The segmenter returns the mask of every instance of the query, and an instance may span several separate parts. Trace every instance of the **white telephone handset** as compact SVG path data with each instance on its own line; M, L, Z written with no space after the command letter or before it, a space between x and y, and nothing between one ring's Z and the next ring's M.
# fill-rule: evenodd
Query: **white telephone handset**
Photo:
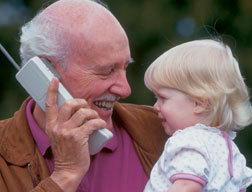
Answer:
M44 59L40 59L39 57L34 57L29 60L24 66L20 68L4 48L0 43L0 48L7 57L11 63L15 66L15 68L19 70L17 74L16 73L16 78L18 81L27 92L45 112L45 103L47 91L50 81L55 77L59 77L59 75L48 60ZM99 152L102 148L113 136L112 132L105 128L103 128L93 132L89 137L89 150L91 156ZM58 96L58 104L59 108L66 100L74 98L70 94L64 87L61 83L59 83Z

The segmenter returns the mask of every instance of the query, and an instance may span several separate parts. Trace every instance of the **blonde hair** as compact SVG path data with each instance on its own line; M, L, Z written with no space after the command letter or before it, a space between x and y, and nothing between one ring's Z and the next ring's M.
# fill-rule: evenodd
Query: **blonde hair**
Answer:
M227 131L234 130L239 130L250 124L252 121L252 108L249 99L248 89L244 82L243 78L241 74L237 60L234 57L229 47L221 42L219 42L212 40L195 40L177 46L167 51L155 60L148 68L144 78L146 86L152 91L159 88L165 87L174 88L183 92L193 97L201 99L207 99L209 103L209 107L207 109L207 117L205 120L210 124L216 125L219 129Z

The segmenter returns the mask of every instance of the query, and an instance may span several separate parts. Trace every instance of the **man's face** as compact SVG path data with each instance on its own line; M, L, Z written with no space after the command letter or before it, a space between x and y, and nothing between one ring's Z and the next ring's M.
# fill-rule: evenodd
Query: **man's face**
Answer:
M107 122L107 128L111 128L112 124L111 116L114 102L120 98L124 98L130 95L131 91L126 76L126 69L130 61L130 52L128 42L126 35L118 35L113 33L104 38L101 36L97 36L96 40L90 45L90 54L86 54L82 56L78 55L71 59L66 70L63 69L57 66L56 68L62 78L60 80L74 98L85 98L91 108L98 112L101 118ZM81 52L82 45L78 46L78 52Z

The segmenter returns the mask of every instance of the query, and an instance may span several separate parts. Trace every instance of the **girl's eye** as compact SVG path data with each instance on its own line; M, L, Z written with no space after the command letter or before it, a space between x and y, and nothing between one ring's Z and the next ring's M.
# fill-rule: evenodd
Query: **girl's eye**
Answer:
M155 95L155 99L160 101L163 102L165 98L161 96L157 95Z
M158 100L160 100L160 96L155 95L155 99Z

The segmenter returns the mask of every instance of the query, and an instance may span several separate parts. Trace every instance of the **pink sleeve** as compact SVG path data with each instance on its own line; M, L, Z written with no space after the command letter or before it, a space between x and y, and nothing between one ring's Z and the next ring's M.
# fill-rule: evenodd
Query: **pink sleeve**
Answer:
M170 178L171 183L174 183L176 180L181 179L190 180L198 183L202 185L202 186L206 186L205 185L207 182L204 178L193 174L185 173L179 173L172 175Z

